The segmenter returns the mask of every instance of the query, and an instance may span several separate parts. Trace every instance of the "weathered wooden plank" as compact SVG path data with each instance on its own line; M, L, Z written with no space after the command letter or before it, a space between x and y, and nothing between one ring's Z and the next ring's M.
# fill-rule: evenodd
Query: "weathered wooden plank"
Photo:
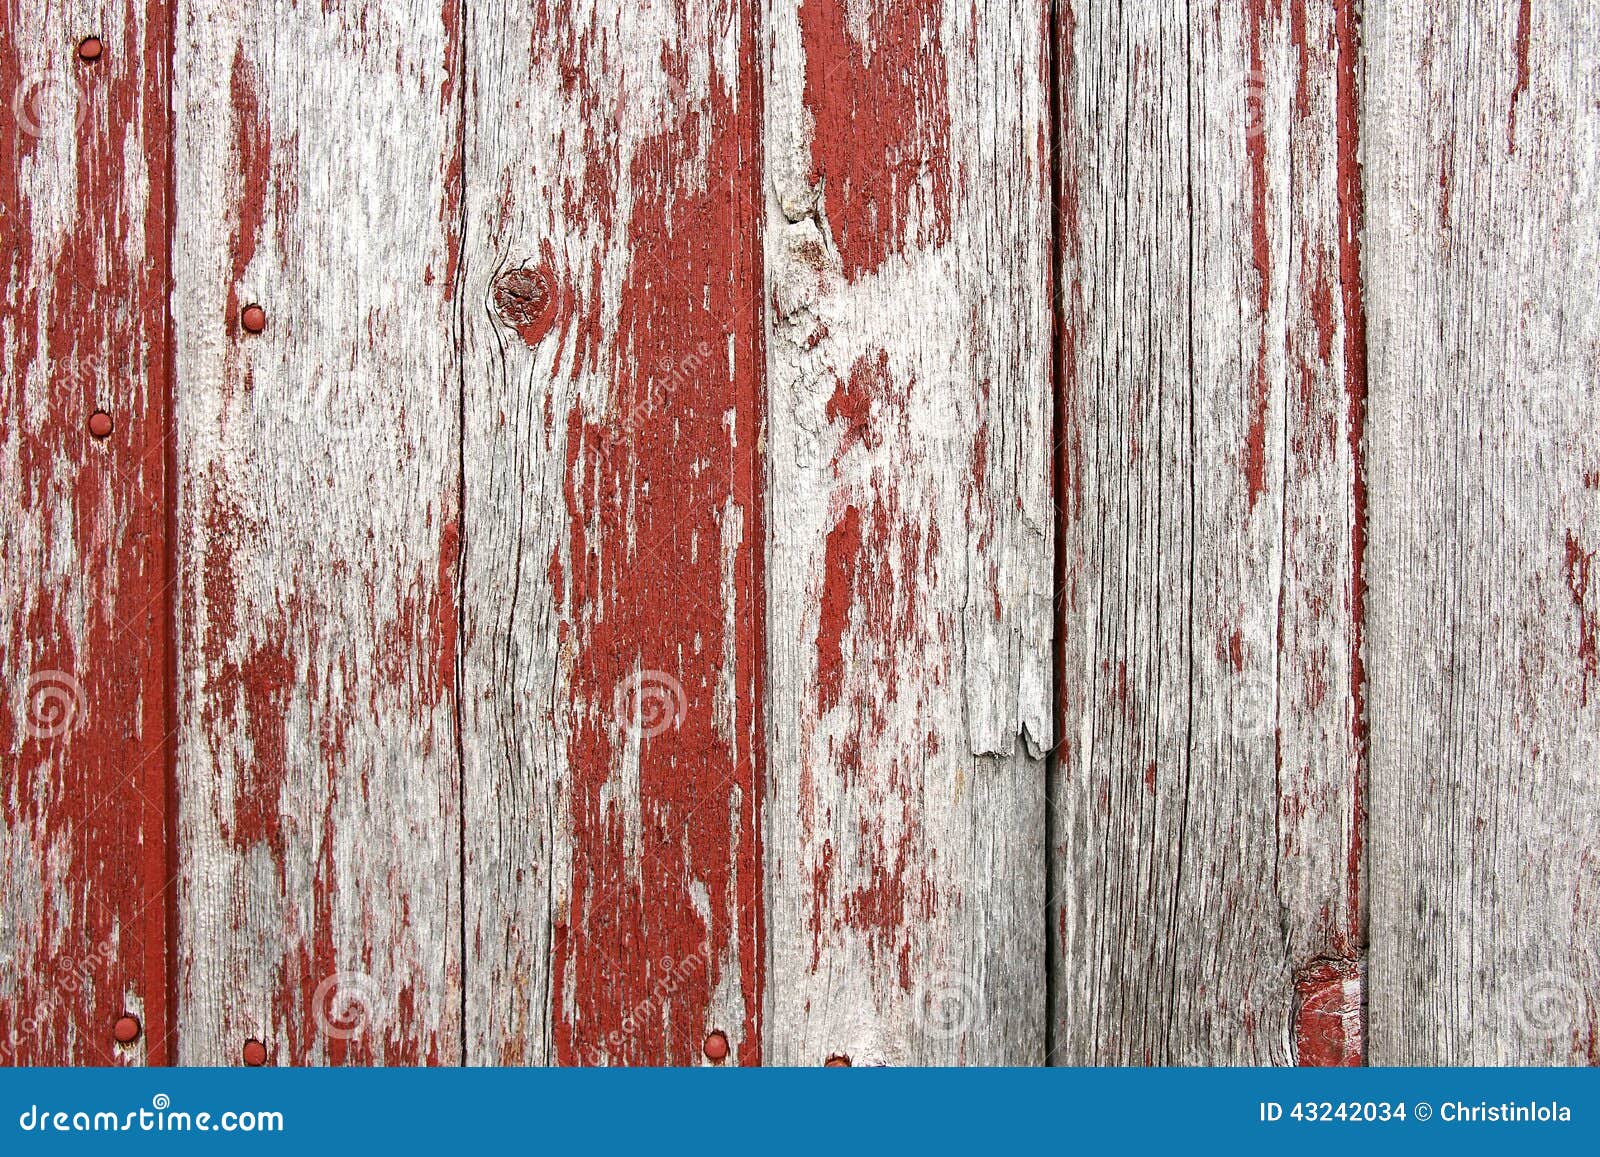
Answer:
M1365 125L1372 375L1369 657L1372 753L1372 1058L1384 1064L1600 1064L1600 669L1600 573L1593 565L1600 537L1600 105L1600 24L1590 3L1509 1L1447 8L1408 1L1368 7Z
M468 1060L475 1063L689 1063L701 1060L707 1034L722 1032L736 1063L759 1062L765 961L761 841L762 693L761 324L757 38L748 0L694 0L681 4L502 4L470 4L466 170L463 689Z
M459 787L455 732L455 579L459 509L459 375L452 294L458 267L460 94L456 5L419 1L286 8L186 0L178 5L174 79L176 203L172 301L178 391L179 539L178 784L182 857L178 991L183 1063L237 1063L246 1050L269 1063L460 1061ZM263 332L247 332L250 304L264 308Z
M1059 484L1062 547L1060 719L1052 782L1054 1062L1068 1063L1352 1063L1360 1057L1361 887L1360 449L1364 386L1353 13L1347 2L1204 6L1190 10L1063 4L1059 14L1061 325Z
M1048 700L1051 578L1047 4L774 0L768 6L767 237L771 516L769 567L772 798L767 865L773 930L769 1058L778 1063L1040 1063L1044 1057L1044 826L1042 753L1051 745Z
M165 517L167 398L166 290L168 11L163 3L6 3L0 14L0 248L6 267L0 309L0 708L0 1062L28 1064L164 1063L170 1056L167 974L166 747L168 615ZM142 1034L124 1044L114 1038L116 1022L127 1014L142 1020Z

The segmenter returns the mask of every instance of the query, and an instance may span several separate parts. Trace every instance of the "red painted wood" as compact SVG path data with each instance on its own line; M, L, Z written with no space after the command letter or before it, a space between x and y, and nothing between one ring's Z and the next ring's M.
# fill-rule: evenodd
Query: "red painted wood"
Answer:
M0 133L0 250L7 265L0 312L0 638L0 1062L28 1064L164 1063L171 1053L168 983L167 747L170 657L166 439L167 435L168 5L161 1L45 14L20 0L9 0L0 11L0 92L8 119ZM98 52L78 47L88 33L98 38ZM90 425L97 409L112 420Z
M678 115L665 116L658 136L634 154L628 233L633 255L623 291L609 412L595 421L575 405L566 417L570 573L563 602L574 629L573 701L607 708L629 693L637 670L667 673L683 689L676 726L641 739L638 777L643 842L636 855L624 848L622 816L604 792L622 757L613 710L584 712L570 736L571 836L576 853L567 918L555 928L553 1006L557 1058L564 1064L590 1060L602 1039L611 1063L688 1064L711 1024L701 1023L731 948L745 1005L737 1043L740 1064L759 1063L764 967L761 828L762 517L756 438L762 422L758 114L752 6L738 1L712 5L711 24L740 28L738 75L714 77L699 132L686 132ZM645 961L701 961L664 1000ZM730 504L742 510L743 527L732 559L722 549ZM737 701L737 733L717 718L726 679ZM663 367L701 367L679 382L662 382ZM664 1004L662 1016L634 1016L653 1002Z
M681 8L636 6L475 13L466 39L475 72L468 97L464 656L468 1060L504 1063L700 1064L710 1035L722 1033L729 1064L759 1062L766 962L761 805L763 790L763 384L759 37L753 0L692 0Z
M1320 960L1300 971L1295 978L1296 1010L1294 1024L1294 1042L1298 1064L1302 1066L1360 1066L1364 1057L1365 1014L1361 967L1347 960Z
M853 281L878 269L893 252L949 241L951 211L950 130L945 52L959 50L941 42L944 0L908 0L876 5L870 15L838 0L810 0L799 7L799 20L805 55L804 101L813 118L811 181L824 183L829 199L829 219L845 276ZM857 40L865 29L850 24L859 15L879 53L865 54Z
M460 5L421 1L330 6L180 4L175 48L173 299L179 518L178 802L182 837L177 983L184 1064L235 1064L251 1039L271 1065L460 1062L459 784L455 689L460 448L454 269L460 230Z

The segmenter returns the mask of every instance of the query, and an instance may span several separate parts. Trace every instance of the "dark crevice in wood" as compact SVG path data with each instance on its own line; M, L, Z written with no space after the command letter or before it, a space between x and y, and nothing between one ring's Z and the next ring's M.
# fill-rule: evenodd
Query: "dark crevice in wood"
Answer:
M468 952L467 893L466 768L464 741L464 646L467 635L465 582L468 529L466 522L466 408L467 386L465 339L466 330L465 297L468 210L466 145L469 75L468 28L466 0L456 0L457 57L460 76L456 78L459 101L457 112L456 162L460 183L456 225L458 250L463 256L455 271L453 312L457 382L457 481L456 500L457 548L453 575L456 649L453 658L452 716L457 780L459 959L459 1009L460 1065L468 1065L468 1037L467 978L471 960Z
M178 760L179 756L178 587L179 497L177 405L176 329L172 306L175 289L173 258L176 220L176 121L173 75L177 53L177 3L166 6L165 45L160 82L163 87L166 125L163 251L165 286L162 415L164 531L162 628L165 635L164 683L165 735L163 740L164 822L166 880L162 898L165 907L164 984L166 1007L164 1023L143 1017L147 1043L146 1064L179 1064L179 882L180 874Z
M1187 404L1185 413L1188 439L1188 507L1186 527L1187 560L1184 634L1187 669L1187 693L1182 794L1177 828L1174 881L1169 905L1168 938L1170 946L1167 977L1178 976L1177 910L1182 896L1194 760L1196 671L1195 620L1197 555L1196 529L1199 525L1197 463L1199 456L1195 380L1195 341L1194 330L1196 223L1194 157L1194 109L1193 40L1191 4L1184 4L1184 75L1185 93L1184 190L1186 205L1187 242L1184 321L1185 325ZM1171 1063L1177 1000L1169 996L1164 1063Z
M1066 532L1064 504L1067 485L1064 402L1065 376L1064 323L1061 299L1065 283L1063 221L1065 203L1062 57L1071 47L1060 42L1065 29L1060 19L1059 0L1052 0L1049 9L1046 47L1049 121L1051 223L1049 308L1051 313L1051 470L1053 501L1052 639L1050 656L1052 729L1051 745L1045 760L1043 829L1046 897L1043 913L1045 986L1044 1066L1052 1065L1055 1058L1058 954L1054 921L1055 842L1058 836L1054 821L1061 749L1064 745L1065 713L1060 689L1065 669Z
M1354 939L1362 961L1367 957L1370 873L1367 862L1368 835L1367 814L1369 759L1364 652L1367 583L1365 564L1367 517L1366 440L1365 425L1368 401L1367 342L1362 236L1365 226L1364 176L1360 160L1361 94L1361 10L1359 0L1339 0L1334 21L1337 50L1337 142L1340 287L1345 316L1345 369L1349 406L1349 434L1352 473L1351 612L1351 703L1356 763L1352 824L1354 828L1349 864ZM1367 1040L1367 986L1362 984L1361 1039Z

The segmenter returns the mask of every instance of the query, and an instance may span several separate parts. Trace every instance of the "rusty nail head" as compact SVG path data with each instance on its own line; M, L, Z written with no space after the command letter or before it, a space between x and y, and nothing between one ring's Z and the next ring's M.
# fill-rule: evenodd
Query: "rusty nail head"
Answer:
M252 304L245 307L241 315L241 321L245 330L252 333L260 333L265 329L267 319L265 309L258 304Z
M138 1018L130 1014L123 1014L115 1023L113 1029L114 1039L121 1044L130 1044L137 1040L141 1031L141 1024Z
M263 1066L266 1062L267 1054L265 1045L257 1039L251 1038L245 1042L243 1050L243 1060L245 1065L253 1067Z
M85 61L95 61L101 56L103 48L101 40L96 36L91 36L86 37L79 42L78 49L78 56Z
M113 431L113 422L111 416L105 410L95 410L89 420L89 430L92 436L98 439L107 438Z
M851 1060L847 1055L839 1054L833 1054L826 1059L824 1067L851 1067Z
M721 1031L713 1031L706 1036L703 1046L704 1055L713 1062L720 1062L727 1057L729 1050L729 1043L725 1034Z

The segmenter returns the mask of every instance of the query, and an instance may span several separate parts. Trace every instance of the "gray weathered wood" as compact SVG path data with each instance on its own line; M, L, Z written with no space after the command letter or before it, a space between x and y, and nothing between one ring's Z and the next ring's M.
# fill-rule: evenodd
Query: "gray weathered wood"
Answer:
M766 151L769 410L770 805L766 856L772 963L768 1059L781 1064L1040 1063L1044 1054L1044 897L1043 752L1050 746L1049 665L1052 517L1050 503L1047 7L1045 3L768 3Z
M1488 5L1374 4L1366 10L1367 102L1364 121L1372 362L1370 594L1372 943L1370 1010L1373 1060L1388 1064L1600 1063L1600 670L1600 439L1600 22L1591 3L1504 2Z
M1219 3L1192 9L1063 5L1058 26L1060 109L1062 647L1060 740L1052 770L1052 933L1055 938L1052 1061L1063 1064L1283 1063L1295 1058L1347 1063L1359 1054L1360 895L1357 572L1360 303L1349 188L1340 193L1340 167L1353 168L1353 108L1354 58L1348 6L1337 2L1258 9Z
M459 383L451 302L458 223L458 37L449 3L411 2L289 7L182 0L175 49L176 190L172 302L178 393L180 631L178 780L180 861L178 989L182 1063L237 1063L247 1037L264 1042L269 1062L461 1060L458 799L454 696ZM265 333L243 333L239 313L252 301L267 308Z

